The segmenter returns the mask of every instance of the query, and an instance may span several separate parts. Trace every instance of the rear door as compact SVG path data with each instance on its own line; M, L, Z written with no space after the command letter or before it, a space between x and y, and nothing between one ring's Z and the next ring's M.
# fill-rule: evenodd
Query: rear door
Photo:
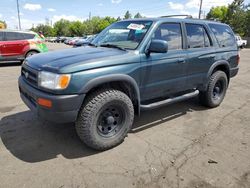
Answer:
M212 40L209 34L208 29L206 25L200 24L186 23L185 26L186 30L187 48L187 52L188 56L187 61L187 85L189 89L195 89L203 85L203 84L206 80L207 73L211 65L214 63L215 59L215 50L213 46Z
M22 34L23 33L17 32L6 32L5 35L5 41L3 46L2 47L2 52L3 56L7 58L8 59L14 59L23 57L25 52L24 53L24 48L27 42L24 38Z

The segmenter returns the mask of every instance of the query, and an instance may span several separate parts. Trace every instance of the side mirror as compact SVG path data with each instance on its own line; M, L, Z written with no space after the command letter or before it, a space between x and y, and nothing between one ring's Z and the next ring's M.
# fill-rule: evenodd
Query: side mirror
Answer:
M168 45L167 41L162 40L158 40L154 39L155 40L152 40L149 47L146 52L147 55L148 53L148 56L151 52L156 53L167 53L168 51Z

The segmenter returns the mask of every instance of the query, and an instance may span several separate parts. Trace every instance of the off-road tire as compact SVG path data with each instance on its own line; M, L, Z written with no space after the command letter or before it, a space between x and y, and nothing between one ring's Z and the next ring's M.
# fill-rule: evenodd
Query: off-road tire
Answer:
M201 91L199 96L200 100L200 103L205 106L212 108L218 107L221 104L225 97L228 86L228 79L226 73L222 71L217 71L213 73L209 79L208 84L207 90L205 91ZM221 85L219 87L219 89L220 91L217 97L215 96L217 84Z
M112 89L104 89L91 93L86 99L80 111L75 125L77 133L80 138L87 146L96 150L100 150L101 151L110 149L118 145L123 142L125 137L126 137L128 132L131 128L134 120L134 108L132 103L129 97L124 93L120 91ZM102 111L106 112L105 109L110 105L117 105L121 110L124 114L122 117L124 116L124 122L120 124L120 130L114 133L115 135L108 137L103 136L100 132L98 126L99 119L103 113Z

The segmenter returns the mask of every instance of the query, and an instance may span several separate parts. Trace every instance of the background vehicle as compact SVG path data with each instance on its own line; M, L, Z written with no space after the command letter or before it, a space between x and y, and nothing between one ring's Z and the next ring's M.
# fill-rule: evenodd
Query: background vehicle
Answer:
M80 39L74 43L73 47L78 47L85 46L89 44L93 41L96 36L97 35L93 35L89 36L85 39Z
M87 48L73 48L61 51L38 55L27 59L22 68L22 74L19 79L19 86L22 99L28 107L36 112L41 118L59 123L75 122L76 130L81 140L88 146L98 150L104 150L109 149L123 142L134 121L134 115L139 115L141 110L149 110L198 96L202 105L212 108L219 106L224 98L231 78L237 75L239 68L239 52L233 31L228 25L210 21L191 19L153 18L120 21L113 24L101 32Z
M73 46L77 41L81 39L85 39L85 37L83 38L79 37L75 37L71 39L70 39L67 44Z
M5 30L0 30L0 61L14 61L19 60L21 61L30 56L39 53L43 52L47 52L48 50L44 40L40 38L38 34L34 32L17 31Z
M243 48L247 46L247 40L243 40L240 35L235 35L235 39L236 37L237 44L239 48Z

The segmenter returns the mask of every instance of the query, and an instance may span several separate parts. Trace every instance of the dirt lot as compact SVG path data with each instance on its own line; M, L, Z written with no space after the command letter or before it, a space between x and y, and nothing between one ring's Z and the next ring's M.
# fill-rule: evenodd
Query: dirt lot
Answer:
M20 73L20 65L0 67L0 147L0 187L28 187L32 188L47 187L115 187L147 187L151 188L155 187L208 188L250 188L250 182L250 50L242 50L241 55L241 69L239 75L232 80L225 101L218 109L207 109L200 106L195 99L180 103L142 114L141 118L136 120L133 129L123 144L109 151L103 152L97 152L87 148L81 143L76 134L73 125L57 125L39 121L20 100L17 85L17 79ZM56 43L49 48L58 48ZM60 48L65 47L59 44Z

